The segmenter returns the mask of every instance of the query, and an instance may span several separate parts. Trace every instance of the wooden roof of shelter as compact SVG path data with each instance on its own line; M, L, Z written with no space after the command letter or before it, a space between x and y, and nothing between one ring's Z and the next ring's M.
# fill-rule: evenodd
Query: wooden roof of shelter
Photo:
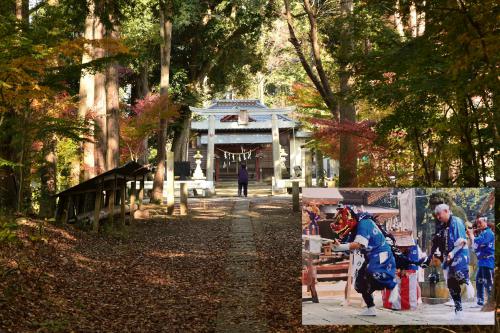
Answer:
M133 180L137 177L141 177L151 172L150 169L134 161L131 161L121 166L105 172L97 176L87 180L72 187L60 192L55 195L56 197L70 194L78 192L83 192L95 190L97 189L99 184L116 179L123 181Z
M399 215L399 209L391 208L387 207L371 206L363 206L363 211L375 216L379 218L379 220L382 220L394 217Z
M343 200L343 204L365 205L369 205L383 197L391 193L391 188L340 188L339 190L344 199Z
M304 203L315 204L337 204L342 201L343 197L337 188L302 188L302 199Z

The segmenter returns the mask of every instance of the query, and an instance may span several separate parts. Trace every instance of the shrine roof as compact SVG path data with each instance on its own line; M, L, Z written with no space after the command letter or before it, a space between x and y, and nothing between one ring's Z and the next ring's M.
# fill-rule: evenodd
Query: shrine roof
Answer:
M265 115L280 114L287 114L293 111L295 107L274 108L270 108L258 99L222 99L220 100L214 100L209 106L202 108L194 107L190 107L193 113L203 115L225 115L240 112L238 111L245 110L249 112L251 116L261 113Z
M193 113L199 117L192 120L191 129L204 131L208 129L208 116L213 116L215 121L215 130L254 130L271 129L272 125L272 116L276 115L279 128L299 128L299 122L293 119L291 115L295 107L275 108L270 108L257 99L223 99L221 100L214 100L211 105L205 108L190 107ZM248 124L238 124L238 118L241 111L248 111Z
M242 108L246 109L250 108L261 109L265 109L269 108L258 99L223 99L221 100L214 100L210 106L206 109L229 109Z

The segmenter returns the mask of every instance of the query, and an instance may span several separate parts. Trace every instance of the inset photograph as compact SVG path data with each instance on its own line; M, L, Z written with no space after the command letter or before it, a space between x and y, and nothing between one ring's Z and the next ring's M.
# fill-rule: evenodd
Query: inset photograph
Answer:
M495 261L494 189L490 188L304 188L302 200L302 324L309 325L495 325L495 306L493 276Z

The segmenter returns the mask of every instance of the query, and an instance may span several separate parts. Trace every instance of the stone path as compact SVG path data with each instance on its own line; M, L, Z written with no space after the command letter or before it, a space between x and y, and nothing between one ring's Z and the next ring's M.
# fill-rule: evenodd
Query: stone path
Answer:
M302 324L305 325L406 325L494 325L494 312L481 312L479 308L473 308L471 303L463 303L464 311L463 319L459 321L449 319L453 308L442 304L433 305L421 304L415 311L395 311L387 309L381 307L381 300L376 300L377 316L373 317L359 316L358 314L362 309L358 307L348 306L343 306L343 299L326 297L327 298L320 299L320 303L303 303L302 310Z
M222 303L217 316L216 332L262 332L266 331L265 323L262 319L257 310L262 299L261 284L261 279L257 264L257 257L254 239L254 230L249 214L249 201L245 199L238 199L235 203L232 215L232 221L230 234L231 246L229 250L229 256L228 264L226 268L228 279L222 292Z

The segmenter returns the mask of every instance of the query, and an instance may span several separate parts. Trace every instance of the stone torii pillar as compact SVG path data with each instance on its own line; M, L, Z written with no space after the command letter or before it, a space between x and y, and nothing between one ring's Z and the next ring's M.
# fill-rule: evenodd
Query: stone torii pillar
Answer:
M281 166L280 146L279 139L279 130L277 114L272 114L272 149L273 155L272 153L273 159L274 177L276 181L282 179Z
M312 187L312 175L313 159L311 149L308 147L302 147L302 150L304 165L303 173L305 181L305 187Z
M214 161L214 154L215 132L215 115L208 115L208 127L207 146L207 150L206 173L206 177L207 181L213 181Z

